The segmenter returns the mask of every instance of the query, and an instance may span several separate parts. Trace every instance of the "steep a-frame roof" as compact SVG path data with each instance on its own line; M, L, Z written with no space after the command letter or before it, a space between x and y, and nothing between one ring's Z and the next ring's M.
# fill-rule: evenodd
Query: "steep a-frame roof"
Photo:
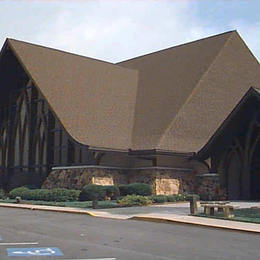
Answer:
M96 148L127 149L139 150L146 149L153 149L182 152L197 152L207 143L229 114L251 86L259 86L260 78L260 66L236 31L233 31L153 53L115 64L105 62L19 41L8 39L7 43L13 51L26 71L45 97L67 131L76 141Z
M132 144L133 149L153 149L183 152L196 152L203 147L246 92L251 85L259 86L260 78L260 66L236 31L226 33L164 50L125 61L117 64L125 67L139 70L139 76Z
M131 141L137 85L137 72L133 70L124 68L105 62L32 44L10 39L8 39L7 43L13 51L20 62L35 84L40 90L45 97L67 131L76 141L93 147L117 149L128 149L131 145Z
M156 148L167 129L176 116L183 105L190 96L202 77L232 34L232 32L231 32L171 48L118 63L118 65L128 68L139 70L139 76L134 125L133 130L132 145L134 149L147 149ZM174 147L166 147L175 150L179 150Z

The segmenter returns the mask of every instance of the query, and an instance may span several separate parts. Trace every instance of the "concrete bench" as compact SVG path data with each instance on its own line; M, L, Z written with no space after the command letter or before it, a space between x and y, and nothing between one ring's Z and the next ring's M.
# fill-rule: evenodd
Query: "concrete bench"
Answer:
M205 202L200 202L200 206L199 204L200 207L204 207L204 205L225 205L231 203L228 201L203 201ZM219 207L218 208L218 212L223 212L223 208Z
M206 204L201 206L204 207L204 214L213 216L215 212L215 208L219 209L218 210L218 212L224 212L224 216L227 218L233 218L234 216L234 209L239 207L237 206L228 205L214 204Z
M203 205L213 204L216 205L214 204L221 205L225 205L231 203L228 201L201 201L200 204Z

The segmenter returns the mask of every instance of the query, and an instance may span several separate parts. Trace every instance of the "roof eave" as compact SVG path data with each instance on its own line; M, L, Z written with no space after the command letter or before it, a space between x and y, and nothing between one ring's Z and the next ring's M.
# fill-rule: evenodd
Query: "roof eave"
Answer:
M228 116L222 123L221 125L212 136L208 141L196 154L194 158L205 159L208 157L209 157L210 150L212 146L218 138L221 135L228 124L234 117L236 114L249 98L253 96L257 97L260 101L260 89L258 92L258 89L254 87L251 86L249 89Z

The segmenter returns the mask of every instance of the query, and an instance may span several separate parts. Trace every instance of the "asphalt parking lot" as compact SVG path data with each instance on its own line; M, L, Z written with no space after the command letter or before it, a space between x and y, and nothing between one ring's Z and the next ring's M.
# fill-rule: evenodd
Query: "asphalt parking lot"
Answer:
M260 243L260 236L256 234L245 233L205 228L185 225L157 223L129 220L118 220L98 218L88 216L63 213L33 211L18 209L14 209L0 208L0 260L10 259L25 260L32 259L99 259L146 260L205 259L260 259L260 253L259 247Z

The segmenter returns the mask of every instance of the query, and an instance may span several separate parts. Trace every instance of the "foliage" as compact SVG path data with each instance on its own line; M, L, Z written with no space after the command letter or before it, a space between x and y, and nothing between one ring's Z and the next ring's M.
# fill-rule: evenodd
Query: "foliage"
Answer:
M134 195L148 196L152 195L152 189L151 185L143 183L131 183L133 184L123 185L119 185L120 195L122 196L131 195L136 194Z
M167 201L170 202L185 201L187 200L186 195L182 194L177 194L175 195L168 195L167 197Z
M167 196L168 195L155 195L150 197L153 202L156 203L164 203L168 201Z
M6 196L4 190L0 189L0 199L4 199Z
M128 195L122 199L118 201L121 206L143 206L152 204L152 200L148 197L143 196L139 195L134 195Z
M128 186L130 185L125 184L122 184L118 185L118 186L120 194L120 196L124 197L124 196L128 195Z
M25 187L14 188L9 194L9 196L12 200L18 196L22 198L24 200L32 200L53 201L60 201L58 202L67 201L74 201L78 200L79 195L80 191L75 190L63 189L60 188L56 189L29 189Z
M118 186L108 185L107 186L103 186L104 190L105 188L106 196L107 196L111 198L113 200L118 199L119 195L120 197L120 192Z
M47 190L46 188L46 191L48 191L48 197L47 201L77 201L79 197L80 191L76 190L72 190L60 188L56 188L58 189ZM39 190L41 191L40 188Z
M16 198L17 196L21 196L19 197L23 198L27 197L27 195L30 190L28 188L24 187L18 187L20 188L16 188L10 191L9 193L9 197L12 199Z
M161 203L172 202L183 201L187 200L186 196L188 195L180 194L176 194L174 195L156 195L150 196L150 199L155 203Z
M101 200L105 200L106 195L106 191L104 187L105 186L91 184L89 185L85 185L81 191L79 196L79 200L82 201L86 201Z

